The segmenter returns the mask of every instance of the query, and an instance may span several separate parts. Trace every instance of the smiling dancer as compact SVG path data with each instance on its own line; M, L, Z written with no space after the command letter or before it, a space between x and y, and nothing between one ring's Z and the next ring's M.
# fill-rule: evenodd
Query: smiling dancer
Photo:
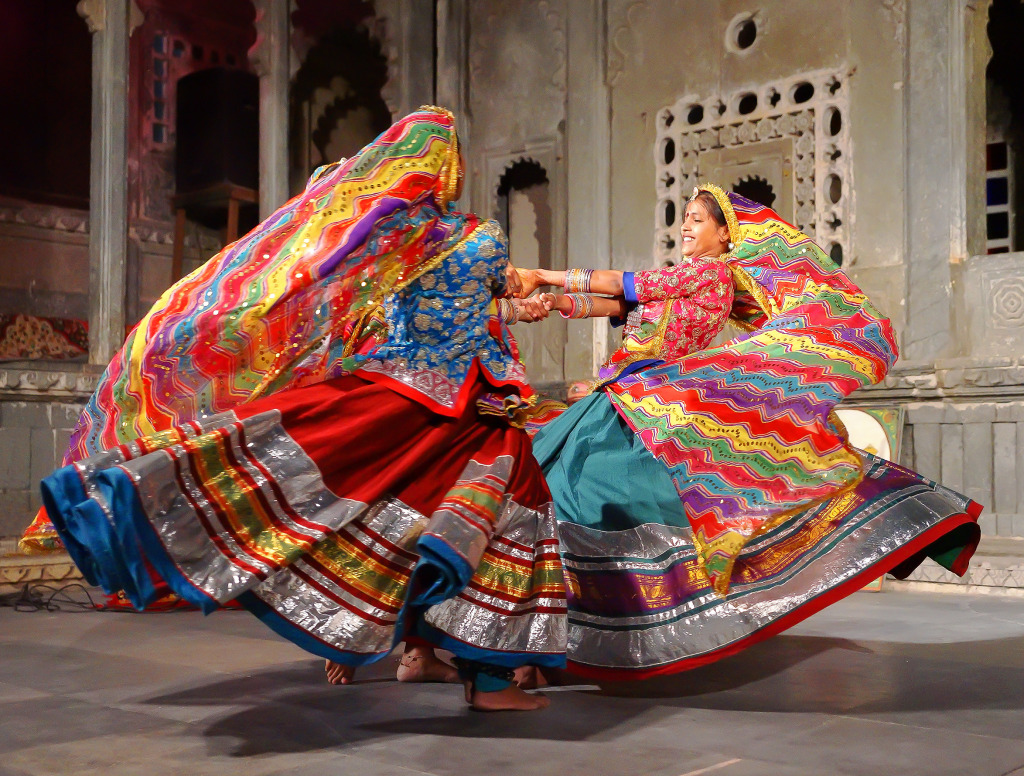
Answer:
M539 285L562 286L568 295L543 297L546 307L569 317L625 316L622 345L603 366L589 394L539 431L533 446L553 496L569 593L569 668L595 678L635 679L680 671L729 655L788 627L887 572L903 577L928 556L962 576L979 539L979 505L910 471L851 447L832 409L857 388L880 381L898 357L892 325L812 241L769 209L710 184L693 191L682 228L682 259L675 267L637 272L521 270L526 295ZM746 333L718 347L708 347L729 318Z

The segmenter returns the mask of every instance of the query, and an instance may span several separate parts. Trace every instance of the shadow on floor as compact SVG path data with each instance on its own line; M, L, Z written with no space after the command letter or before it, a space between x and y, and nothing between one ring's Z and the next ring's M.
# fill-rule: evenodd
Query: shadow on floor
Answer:
M545 712L495 715L472 712L462 704L461 688L451 685L402 685L392 680L397 660L389 659L361 671L357 683L343 688L325 684L321 661L303 661L275 671L204 685L148 699L155 704L245 706L205 725L204 734L216 752L242 757L323 749L342 745L384 743L395 735L430 735L470 738L537 739L555 741L613 739L644 724L649 712L661 708L692 709L744 712L862 714L960 709L1020 709L1024 704L1019 689L1024 683L1024 666L1019 658L1013 663L999 662L998 655L1024 655L1024 637L978 642L920 645L878 641L868 646L851 640L784 634L719 662L681 674L640 682L610 683L598 688L558 688L551 691L552 707Z

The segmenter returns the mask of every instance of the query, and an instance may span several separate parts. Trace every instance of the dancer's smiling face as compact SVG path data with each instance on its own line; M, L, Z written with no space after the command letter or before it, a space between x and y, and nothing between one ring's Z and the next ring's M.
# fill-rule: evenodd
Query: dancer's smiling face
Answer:
M711 209L702 200L706 197L698 196L690 201L687 205L681 230L682 244L681 252L683 256L692 258L705 257L717 257L727 252L729 241L729 231L723 219L720 223Z

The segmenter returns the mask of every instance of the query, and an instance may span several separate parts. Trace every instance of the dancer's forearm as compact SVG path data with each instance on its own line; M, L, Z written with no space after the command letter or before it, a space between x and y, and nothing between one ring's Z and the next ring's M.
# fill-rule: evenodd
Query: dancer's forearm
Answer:
M623 272L615 270L592 270L589 279L589 289L569 289L577 291L587 291L591 293L615 296L623 296ZM537 286L553 286L565 288L567 271L561 270L552 270L538 269L533 271L536 275Z
M629 311L623 299L588 295L573 295L574 297L585 296L589 301L589 310L581 310L577 299L564 295L553 295L554 299L551 309L559 312L567 317L612 317L625 318ZM580 315L583 311L586 315Z

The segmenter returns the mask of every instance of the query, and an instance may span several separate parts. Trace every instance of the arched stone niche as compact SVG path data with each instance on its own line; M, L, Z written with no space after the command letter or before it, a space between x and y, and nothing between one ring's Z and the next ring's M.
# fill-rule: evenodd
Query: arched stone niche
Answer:
M326 0L302 0L293 16L293 48L302 54L302 60L293 77L289 98L290 189L299 191L316 167L354 154L391 124L392 115L381 93L389 79L388 59L377 36L372 6L367 3L332 4Z
M561 204L564 196L556 140L534 145L520 153L495 153L486 155L483 170L487 206L479 211L500 222L510 241L510 256L514 264L525 267L565 268L565 213ZM558 383L565 379L565 352L567 337L566 321L556 316L538 324L520 324L513 330L530 378L535 384Z

